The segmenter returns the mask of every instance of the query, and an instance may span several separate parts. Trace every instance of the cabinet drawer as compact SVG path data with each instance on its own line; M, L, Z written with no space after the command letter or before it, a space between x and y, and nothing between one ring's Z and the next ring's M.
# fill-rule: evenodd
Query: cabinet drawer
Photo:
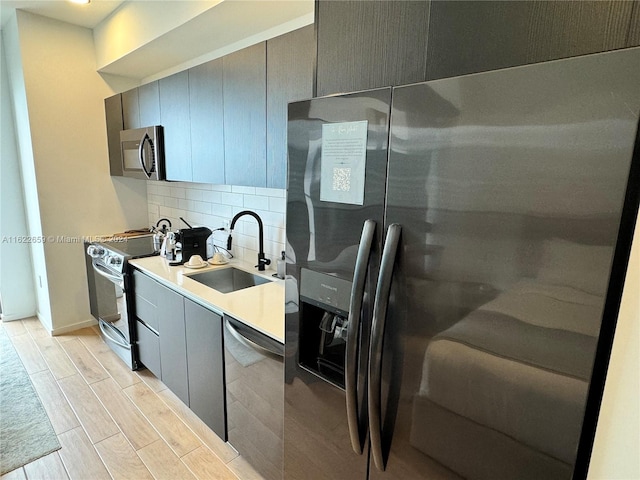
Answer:
M155 331L159 331L159 325L158 318L157 307L149 302L146 298L136 294L135 299L135 309L136 317L141 320Z
M148 301L151 305L156 306L158 302L158 297L160 290L160 285L155 281L144 274L134 269L133 273L134 287L134 291L136 295L141 297Z
M160 354L159 337L142 323L136 320L138 354L140 360L156 377L161 378L161 367Z

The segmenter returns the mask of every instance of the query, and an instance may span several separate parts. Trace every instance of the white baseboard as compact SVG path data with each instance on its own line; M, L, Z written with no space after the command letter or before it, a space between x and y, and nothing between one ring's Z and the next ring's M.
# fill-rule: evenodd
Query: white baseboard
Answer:
M3 322L7 322L20 320L22 319L34 317L36 316L35 312L23 312L21 313L9 313L11 314L4 313L0 314L0 318Z
M65 327L56 328L51 332L49 333L53 336L61 335L67 333L90 326L97 325L98 322L92 317L91 319L80 322L74 324L63 326Z

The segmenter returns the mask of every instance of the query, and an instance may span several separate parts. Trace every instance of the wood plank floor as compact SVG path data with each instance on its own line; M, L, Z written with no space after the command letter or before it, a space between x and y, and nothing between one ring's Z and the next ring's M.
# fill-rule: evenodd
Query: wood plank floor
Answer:
M51 479L57 480L118 479L208 479L241 480L261 478L231 446L223 441L202 422L158 379L146 370L131 372L102 340L95 327L82 329L65 335L50 337L37 318L0 323L9 336L25 367L51 421L62 448L55 452L2 476L0 480Z

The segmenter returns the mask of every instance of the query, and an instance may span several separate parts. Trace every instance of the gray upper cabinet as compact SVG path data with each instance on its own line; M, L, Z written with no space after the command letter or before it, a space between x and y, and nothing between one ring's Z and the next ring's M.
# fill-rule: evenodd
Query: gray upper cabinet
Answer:
M317 33L317 96L423 81L426 69L427 35L429 24L429 1L318 1L316 13Z
M135 88L122 93L122 107L123 129L133 129L141 127L138 94L138 88Z
M105 99L105 109L107 134L108 150L110 169L110 175L123 175L123 169L121 157L120 138L120 132L123 128L122 101L122 95L118 94Z
M266 187L266 44L263 42L223 57L224 137L225 165L225 184Z
M159 80L160 116L161 124L164 128L165 154L165 164L167 180L182 181L193 181L191 165L191 144L189 98L189 74L187 70Z
M630 46L627 42L631 24L632 11L636 2L602 1L563 2L557 1L455 1L432 1L428 43L427 80L502 68L615 49Z
M631 17L629 32L626 47L636 46L640 46L640 1L636 0L634 3L633 11Z
M161 124L159 91L159 81L154 81L138 87L139 114L140 118L140 126L145 127L159 125Z
M608 0L560 1L473 1L426 0L422 1L321 1L317 2L317 96L454 76L640 45L640 2Z
M220 58L190 69L189 74L190 127L192 172L193 181L204 183L221 184L225 183L224 157L225 159L224 145L223 60Z
M160 125L160 109L158 83L159 82L155 81L122 93L122 105L123 129L132 129L156 125Z
M267 41L267 127L266 186L270 188L286 188L287 148L287 106L289 102L311 98L313 94L313 82L315 58L315 34L313 24Z

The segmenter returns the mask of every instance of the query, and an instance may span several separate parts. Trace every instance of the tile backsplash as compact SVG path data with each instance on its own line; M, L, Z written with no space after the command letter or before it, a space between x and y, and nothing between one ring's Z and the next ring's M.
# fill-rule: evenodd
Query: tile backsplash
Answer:
M272 260L271 267L275 268L276 260L285 247L285 225L286 191L282 189L172 182L163 182L147 181L147 195L150 225L155 225L160 218L168 218L172 223L172 230L187 227L179 218L182 217L193 226L205 226L213 230L227 226L235 214L243 210L251 210L261 217L264 227L264 248L266 257ZM239 219L234 228L232 254L239 259L257 262L258 241L258 224L252 216L244 216ZM212 238L215 246L226 247L228 231L215 231Z

